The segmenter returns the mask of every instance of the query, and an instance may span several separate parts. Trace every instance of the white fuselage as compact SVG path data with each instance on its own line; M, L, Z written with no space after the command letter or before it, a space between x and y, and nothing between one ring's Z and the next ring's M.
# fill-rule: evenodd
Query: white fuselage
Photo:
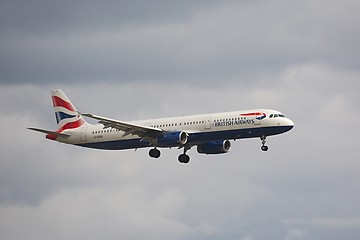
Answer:
M130 123L161 129L165 131L184 131L190 136L187 144L194 145L217 140L226 140L266 136L281 134L293 128L294 124L291 120L285 117L278 111L266 109L254 109L256 110L239 111L220 113L197 115L135 121ZM131 135L124 136L124 132L113 128L106 128L101 124L94 125L88 124L84 124L81 128L65 130L64 133L70 134L70 137L59 137L55 140L65 143L79 145L86 147L105 149L127 149L144 147L148 147L153 145L143 141L139 137ZM258 113L258 115L252 115L248 113ZM259 113L263 113L263 117Z
M158 148L171 148L173 147L182 148L183 153L178 156L179 163L189 163L190 157L185 153L193 147L197 146L197 152L201 154L218 154L227 153L230 149L231 145L230 140L259 137L262 143L261 150L267 152L266 137L284 133L290 130L294 127L294 123L278 111L267 109L260 109L219 113L197 115L145 120L128 122L109 118L88 113L80 113L67 97L61 89L53 89L51 95L58 129L55 131L39 128L30 127L30 130L46 134L46 138L60 142L90 148L112 150L133 149L150 147L149 156L153 158L159 158L161 154ZM95 125L87 123L84 117L97 120L100 123Z

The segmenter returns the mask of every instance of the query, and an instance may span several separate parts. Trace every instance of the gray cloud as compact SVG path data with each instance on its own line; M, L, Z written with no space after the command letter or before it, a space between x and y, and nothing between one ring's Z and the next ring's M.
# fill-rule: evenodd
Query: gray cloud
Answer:
M310 62L329 64L338 68L358 69L358 52L356 46L359 38L358 15L356 10L359 6L355 1L346 1L341 3L329 2L320 5L312 3L281 2L274 4L266 1L209 3L201 2L195 5L182 2L175 4L161 2L157 3L121 2L111 5L85 4L80 1L73 4L41 4L37 9L35 4L28 8L24 5L7 3L14 14L4 14L3 32L17 32L3 35L0 47L1 55L1 81L8 83L18 82L37 83L64 81L77 81L86 82L101 81L110 82L143 81L182 81L201 84L220 80L248 82L244 79L257 79L261 76L277 73L283 68L295 64L302 64ZM11 19L18 15L20 19ZM117 14L117 8L122 10ZM29 28L26 23L32 24Z
M120 235L133 239L166 237L171 239L252 238L290 239L325 236L333 240L345 233L343 228L333 227L336 222L346 227L350 239L356 239L358 233L355 221L360 214L356 208L359 196L355 190L359 180L356 147L356 136L338 129L338 121L323 121L336 113L356 118L360 115L358 111L354 112L351 103L352 96L346 87L341 88L330 78L345 77L348 85L359 86L354 79L321 66L299 66L288 70L273 79L278 79L272 87L260 88L255 85L249 88L223 86L217 89L205 88L200 91L196 88L136 83L109 87L105 85L73 86L65 91L78 108L120 119L147 118L195 113L202 112L214 112L224 110L243 109L249 106L275 106L295 120L296 128L288 134L268 139L271 151L264 155L259 149L260 140L236 141L230 153L222 156L202 156L191 150L192 162L187 166L180 166L176 161L177 149L163 150L162 158L156 161L147 158L147 150L112 152L84 149L51 142L39 135L24 129L29 126L47 126L54 129L55 124L48 92L49 87L17 86L2 86L2 102L15 100L17 92L21 92L24 98L5 109L9 116L1 118L1 124L15 123L16 128L2 131L8 138L1 141L1 202L0 207L2 226L1 231L6 238L45 238L54 233L60 240L65 234L70 238L87 237L96 239L100 235L115 239ZM164 101L164 99L172 99L174 87L188 94L189 99ZM330 96L325 95L322 83L331 79ZM152 88L162 90L162 95L152 95ZM332 101L335 92L344 100ZM290 219L310 219L306 224ZM12 230L14 226L25 230L20 232ZM29 225L28 219L37 219ZM52 231L41 231L44 227ZM337 140L329 141L335 135ZM167 230L162 231L163 226L167 226ZM318 79L315 85L312 78ZM31 103L29 110L27 102Z
M156 24L165 21L177 21L188 17L198 10L218 5L217 1L198 1L194 3L190 1L168 1L158 0L150 2L144 1L131 1L125 0L119 1L107 0L102 2L77 0L73 1L63 1L58 3L39 0L25 1L14 1L2 1L1 16L1 27L9 34L24 34L29 35L46 34L59 34L81 29L97 29L130 25L149 24Z

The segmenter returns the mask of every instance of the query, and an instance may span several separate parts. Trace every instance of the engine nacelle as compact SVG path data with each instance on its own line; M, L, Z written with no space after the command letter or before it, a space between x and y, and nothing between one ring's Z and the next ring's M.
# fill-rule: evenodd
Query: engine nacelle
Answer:
M231 144L229 140L221 140L217 141L213 141L198 145L197 148L198 153L205 154L221 154L226 153L230 150L231 146Z
M156 140L157 146L162 147L179 147L187 143L188 138L188 134L185 132L181 132L178 131L174 132L166 132L158 136Z

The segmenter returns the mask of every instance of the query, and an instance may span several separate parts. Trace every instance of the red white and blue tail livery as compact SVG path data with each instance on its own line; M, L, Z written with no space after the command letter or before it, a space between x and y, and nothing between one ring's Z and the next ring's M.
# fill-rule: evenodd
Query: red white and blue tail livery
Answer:
M72 103L65 95L61 89L51 91L51 93L58 129L54 131L37 128L28 128L46 134L47 138L56 141L79 146L100 149L114 150L133 149L150 147L149 156L155 158L160 158L160 152L157 148L169 148L176 147L183 150L183 153L179 155L178 160L182 163L189 163L190 157L185 153L195 145L199 154L219 154L226 153L230 150L231 144L230 140L249 138L260 138L262 144L261 149L266 152L269 148L265 145L267 136L277 135L286 132L294 128L294 123L278 111L267 109L261 109L197 115L166 118L127 122L99 116L91 114L83 114L79 113ZM90 124L85 121L83 116L97 120L99 124Z
M85 121L70 101L61 90L54 90L52 91L51 92L52 100L55 112L55 115L58 126L58 128L60 132L67 129L73 129L81 127L85 122Z
M64 137L69 140L71 135L63 131L73 129L80 129L83 125L87 125L89 123L86 123L82 116L78 113L76 109L70 101L63 92L63 91L58 89L51 91L51 95L54 108L56 121L58 126L58 131L51 131L42 129L34 128L29 128L29 129L48 134L45 137L52 140L56 140L59 137Z

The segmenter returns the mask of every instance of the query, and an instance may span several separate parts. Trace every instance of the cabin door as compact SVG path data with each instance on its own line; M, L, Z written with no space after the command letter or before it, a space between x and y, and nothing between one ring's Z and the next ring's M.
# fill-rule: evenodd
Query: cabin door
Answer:
M85 126L81 128L80 139L82 142L86 142L87 141L86 136L86 132L88 127L86 126L85 128Z
M210 130L211 129L211 125L212 117L211 116L207 116L205 122L205 130Z

